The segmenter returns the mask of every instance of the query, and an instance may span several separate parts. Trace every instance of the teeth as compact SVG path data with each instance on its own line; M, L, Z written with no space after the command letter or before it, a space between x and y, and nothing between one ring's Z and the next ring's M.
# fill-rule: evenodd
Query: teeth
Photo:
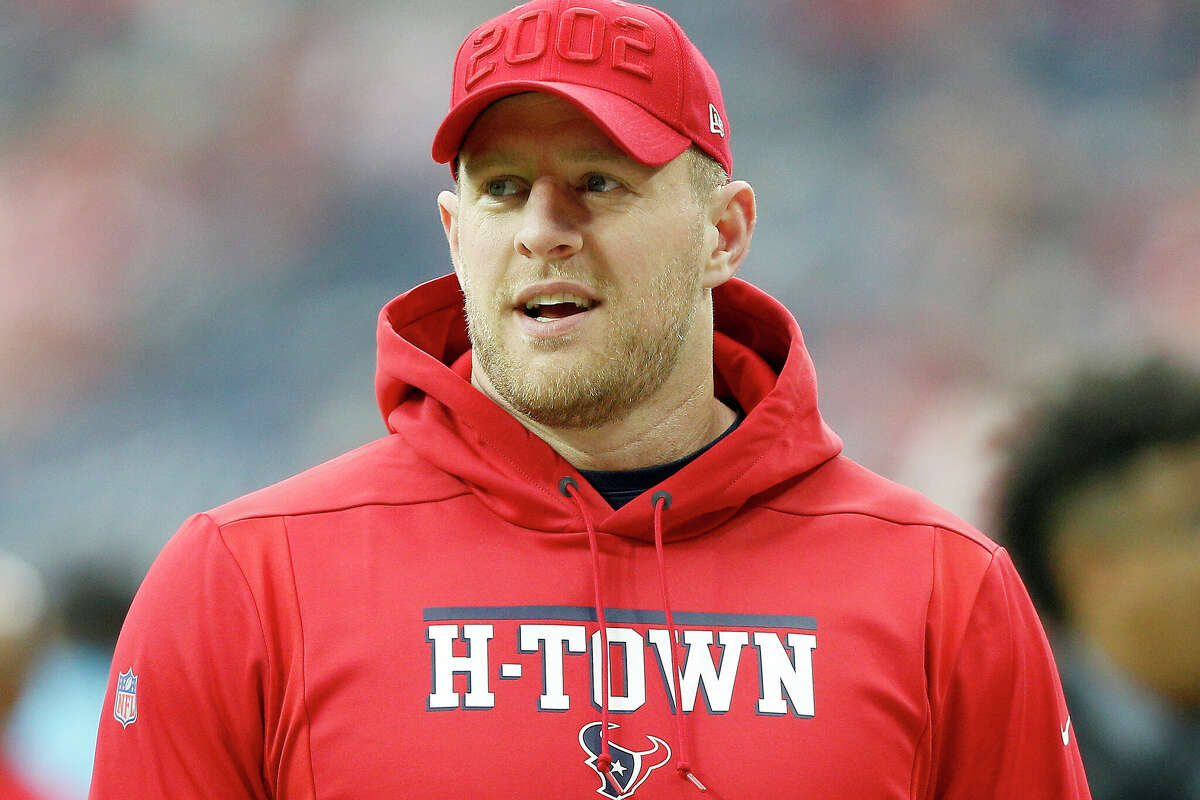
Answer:
M590 300L570 293L558 293L554 294L539 294L528 300L525 305L526 308L532 310L540 306L547 305L567 303L571 303L580 308L587 309L591 307L592 303Z

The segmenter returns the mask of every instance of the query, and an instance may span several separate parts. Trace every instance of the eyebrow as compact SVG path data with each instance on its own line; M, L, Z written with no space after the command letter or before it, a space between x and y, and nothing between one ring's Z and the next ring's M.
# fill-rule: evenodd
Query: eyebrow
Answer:
M657 168L642 164L619 149L597 148L581 148L565 154L565 160L571 163L616 163L648 173L653 171ZM476 156L462 154L460 162L461 168L469 172L479 172L499 165L512 164L520 164L528 160L529 153L523 154L506 150L495 150Z

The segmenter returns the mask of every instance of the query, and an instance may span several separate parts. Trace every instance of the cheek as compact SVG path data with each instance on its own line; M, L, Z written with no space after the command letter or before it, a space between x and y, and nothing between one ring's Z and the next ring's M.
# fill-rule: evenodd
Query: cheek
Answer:
M1183 684L1200 685L1200 635L1200 602L1200 548L1185 548L1167 552L1139 553L1111 566L1104 577L1095 576L1087 593L1089 600L1085 614L1093 635L1117 663L1152 687L1166 694L1177 694Z
M609 229L606 235L597 235L595 246L603 249L609 264L631 263L640 264L639 274L661 270L666 264L676 264L689 269L697 259L703 236L693 208L671 212L660 208L648 213L634 213Z
M656 247L665 253L679 253L691 243L697 234L699 220L693 206L682 206L674 208L665 205L662 207L649 209L643 216L636 228L641 233L640 240L652 249Z
M459 254L463 270L469 274L473 280L488 280L487 276L503 269L512 250L512 237L500 222L492 218L465 214L461 218L458 233Z

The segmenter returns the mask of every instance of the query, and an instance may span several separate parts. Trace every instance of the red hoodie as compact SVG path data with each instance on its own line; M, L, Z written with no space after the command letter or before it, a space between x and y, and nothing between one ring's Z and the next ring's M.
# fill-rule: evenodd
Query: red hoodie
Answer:
M418 287L390 303L380 316L377 393L390 435L269 488L190 519L161 552L134 601L116 650L99 736L91 798L626 798L697 798L701 785L720 798L1087 798L1088 792L1050 650L1029 599L1005 551L950 513L840 456L840 443L818 414L814 371L792 316L768 295L737 279L715 291L717 391L748 412L740 427L650 492L614 511L564 459L471 385L469 348L457 282L449 276ZM612 764L603 770L603 739Z
M0 800L39 800L39 796L29 787L19 775L17 770L9 763L4 755L0 752Z

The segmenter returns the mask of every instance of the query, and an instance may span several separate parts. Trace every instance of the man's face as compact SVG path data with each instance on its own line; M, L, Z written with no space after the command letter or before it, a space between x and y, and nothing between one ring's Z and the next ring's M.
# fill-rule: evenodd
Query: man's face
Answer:
M457 212L444 212L456 268L465 296L475 369L510 406L541 424L559 428L585 428L617 420L704 359L711 363L711 332L695 326L697 313L708 301L703 282L705 216L692 188L685 156L657 169L634 162L575 106L551 95L528 93L503 99L482 113L465 139L460 158Z
M1200 709L1200 564L1200 507L1195 490L1200 484L1200 441L1151 446L1121 467L1090 478L1061 500L1055 513L1051 549L1057 567L1059 587L1072 622L1105 651L1109 658L1143 685L1185 707Z

